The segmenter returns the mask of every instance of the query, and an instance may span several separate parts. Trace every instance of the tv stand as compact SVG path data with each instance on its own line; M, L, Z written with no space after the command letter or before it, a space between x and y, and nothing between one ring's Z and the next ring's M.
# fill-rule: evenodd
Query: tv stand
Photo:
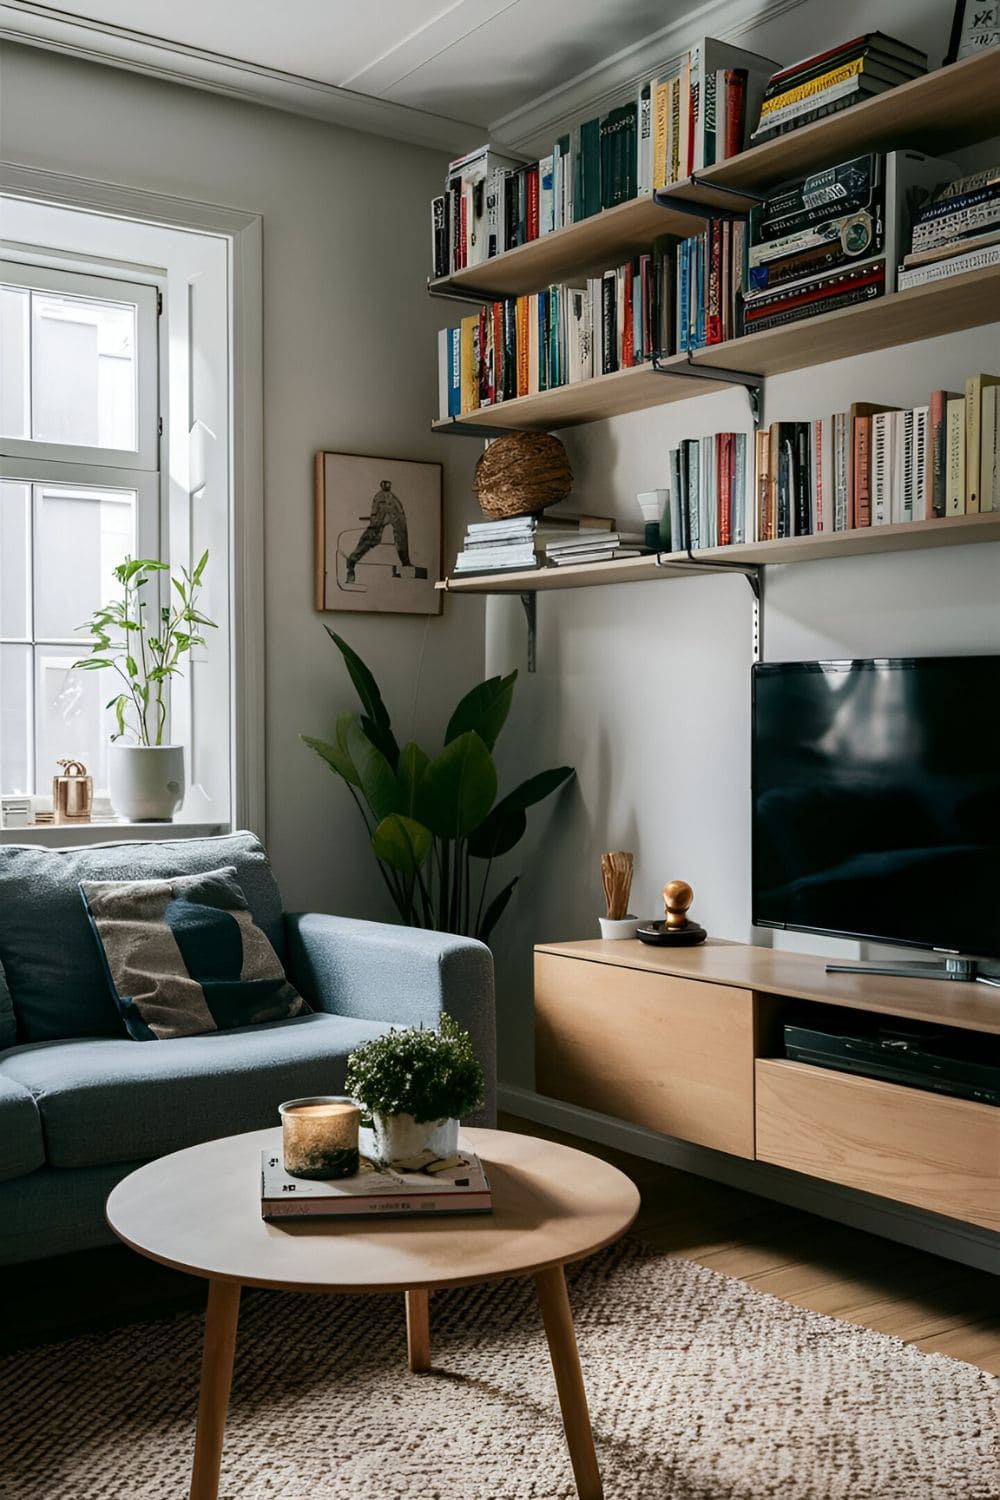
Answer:
M955 958L946 958L942 963L920 961L887 964L865 963L827 963L826 973L854 973L945 980L963 982L976 982L1000 988L1000 977L981 973L975 960Z

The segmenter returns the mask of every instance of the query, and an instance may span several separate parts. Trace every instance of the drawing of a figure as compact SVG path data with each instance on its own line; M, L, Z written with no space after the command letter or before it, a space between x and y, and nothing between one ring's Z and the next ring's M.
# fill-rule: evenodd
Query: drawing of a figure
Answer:
M346 560L346 583L351 584L355 582L355 568L363 556L381 543L383 532L390 526L401 567L407 569L411 568L407 521L403 505L393 492L390 480L381 480L379 489L372 498L370 514L367 525L356 546Z

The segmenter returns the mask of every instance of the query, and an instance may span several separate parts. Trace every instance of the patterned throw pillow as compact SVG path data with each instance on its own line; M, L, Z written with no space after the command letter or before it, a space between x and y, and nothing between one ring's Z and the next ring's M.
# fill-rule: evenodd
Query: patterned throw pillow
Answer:
M263 931L255 925L233 866L213 871L167 879L80 882L80 889L116 1000L130 1036L141 1041L180 1037L294 1016L309 1010L302 998L288 982L276 953Z

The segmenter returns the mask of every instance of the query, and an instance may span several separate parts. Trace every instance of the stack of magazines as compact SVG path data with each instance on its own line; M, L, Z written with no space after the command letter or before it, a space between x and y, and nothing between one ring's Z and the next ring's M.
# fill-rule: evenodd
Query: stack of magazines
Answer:
M866 33L774 73L766 86L759 123L751 139L757 144L856 104L927 72L927 54L880 32Z
M915 214L910 252L905 255L898 279L899 290L1000 264L1000 164L951 182Z
M579 534L548 541L545 548L545 560L547 565L556 566L579 563L585 563L639 556L650 550L643 545L644 539L642 534L614 531L609 531L592 537Z
M547 558L549 544L561 542L591 550L596 543L605 547L611 537L617 542L619 534L613 531L614 518L591 515L547 515L543 513L471 523L467 528L462 550L456 559L454 574L459 575L535 569Z

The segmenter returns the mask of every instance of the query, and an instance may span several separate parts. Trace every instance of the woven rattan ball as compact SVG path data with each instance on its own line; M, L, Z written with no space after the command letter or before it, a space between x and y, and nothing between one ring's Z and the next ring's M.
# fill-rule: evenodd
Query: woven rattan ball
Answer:
M515 432L497 439L484 452L476 466L472 488L477 493L483 514L493 520L534 513L565 498L571 490L573 475L566 452L561 442L549 433Z

